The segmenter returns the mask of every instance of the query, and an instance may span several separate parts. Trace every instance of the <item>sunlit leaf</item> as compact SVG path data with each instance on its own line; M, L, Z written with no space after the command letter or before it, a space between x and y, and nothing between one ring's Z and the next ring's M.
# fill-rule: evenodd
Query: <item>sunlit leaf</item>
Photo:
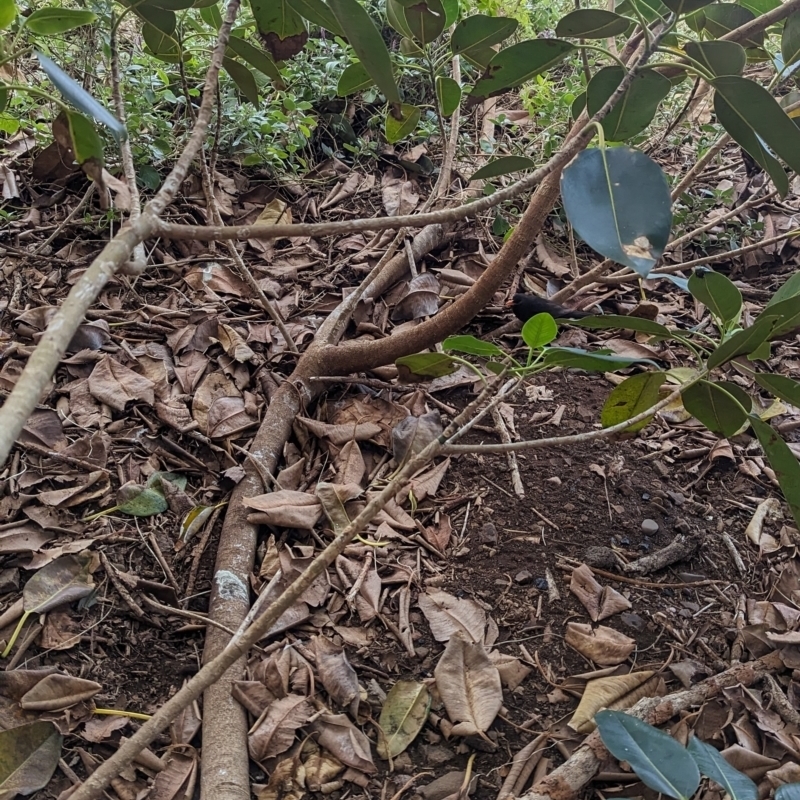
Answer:
M437 76L435 85L437 98L441 115L446 118L450 117L460 105L462 93L460 84L452 78L445 76Z
M420 119L421 111L418 107L406 104L392 105L387 112L385 120L385 134L388 142L393 143L397 142L413 133L416 129Z
M555 339L558 334L558 330L557 325L553 317L548 313L539 313L527 320L522 327L521 336L528 347L536 350L541 348L548 344Z
M474 355L486 357L495 356L504 356L505 354L501 349L492 343L482 340L470 335L459 335L448 337L442 344L443 349Z
M402 357L394 361L399 371L401 379L407 382L422 380L427 380L451 374L459 368L460 364L448 355L440 353L421 353Z
M394 758L405 750L417 736L427 720L431 701L430 694L425 684L412 681L398 681L390 690L384 701L379 720L380 730L377 745L378 756L385 759Z
M640 373L629 377L613 389L606 401L601 412L601 422L604 427L610 427L625 421L647 410L657 403L659 399L659 390L666 380L665 373L656 371ZM630 432L635 432L645 427L652 418L648 418L625 429Z
M34 33L45 35L51 35L63 33L93 23L97 18L96 14L88 10L53 7L36 9L25 21L25 26ZM0 25L0 27L8 27L5 25Z
M16 4L14 0L0 0L0 30L7 28L15 21L18 12Z

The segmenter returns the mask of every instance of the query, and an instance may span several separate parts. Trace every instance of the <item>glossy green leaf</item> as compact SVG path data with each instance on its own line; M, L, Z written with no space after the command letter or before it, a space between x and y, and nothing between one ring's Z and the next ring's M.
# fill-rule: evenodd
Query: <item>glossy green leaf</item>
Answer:
M149 23L142 24L142 36L147 47L152 55L159 59L168 63L178 63L182 57L182 53L180 45L172 36L166 34Z
M425 55L425 51L411 38L404 36L400 42L400 52L404 55L422 59Z
M471 104L502 93L512 88L519 86L539 74L560 63L570 53L577 49L574 45L566 41L555 39L537 39L524 41L503 49L492 57L487 68L486 75L478 80L469 96Z
M790 276L775 292L768 302L765 309L778 303L800 295L800 270Z
M710 4L714 0L663 0L665 6L678 15L690 14Z
M701 381L687 388L682 395L684 408L711 431L716 434L727 438L737 433L746 423L748 413L752 404L749 397L735 384L720 382Z
M643 69L634 79L614 108L608 113L601 123L607 139L614 141L624 141L642 132L652 121L661 102L671 90L670 80L653 69ZM616 90L625 76L625 70L619 66L610 66L599 70L592 78L587 87L587 112L591 117L600 109Z
M257 83L253 74L250 69L243 64L230 58L224 57L222 65L225 70L230 76L239 90L250 103L257 106L260 100Z
M440 0L416 0L411 4L405 4L400 1L404 6L406 22L415 40L423 46L430 44L438 38L444 30L446 21L445 11Z
M54 774L61 756L63 737L52 722L41 720L0 731L0 794L7 798L13 798L19 795L30 795L46 786Z
M543 360L546 365L580 369L591 371L610 371L627 368L636 364L647 364L657 368L658 364L648 359L627 358L603 351L590 352L577 348L559 348L555 347L546 349Z
M735 3L714 3L705 7L703 12L705 16L705 29L715 39L720 39L730 32L742 26L756 18L755 14L749 9ZM755 33L740 43L745 47L761 47L764 42L764 32Z
M573 120L576 121L586 108L586 92L584 91L576 96L570 107L570 113Z
M399 104L399 106L392 106L388 109L385 120L385 134L386 138L389 143L394 143L412 134L416 129L420 119L421 111L418 107L407 104Z
M0 0L0 30L7 28L15 21L18 12L15 0Z
M521 156L506 156L494 159L486 164L478 170L470 177L469 181L480 180L485 180L504 175L516 172L535 168L536 164L532 159Z
M595 721L604 745L616 758L629 764L639 778L650 788L673 798L690 798L700 784L700 775L696 764L685 748L666 733L636 718L618 711L602 710L595 715Z
M71 9L55 7L45 7L35 11L25 20L25 26L34 33L44 35L51 35L63 33L92 23L97 19L97 15L90 11L78 9Z
M118 120L76 82L71 78L47 56L37 52L36 56L42 68L65 99L78 109L107 127L118 141L127 138L127 129Z
M756 324L762 316L778 316L778 321L768 338L773 339L777 337L790 332L800 327L800 296L793 296L774 304L769 303L762 313L756 320Z
M442 0L442 5L445 12L445 26L448 28L454 24L457 20L460 12L459 4L458 0Z
M414 681L398 681L388 693L382 707L379 722L380 733L377 744L378 755L385 759L394 758L406 750L419 733L427 720L431 702L430 692L425 684Z
M774 800L800 800L800 783L793 783L791 784L784 784L776 789Z
M450 41L451 51L456 55L461 55L477 66L485 68L494 56L496 52L491 47L500 43L513 34L518 26L518 22L514 19L502 17L492 17L478 14L468 17L457 24Z
M781 53L785 67L793 64L800 59L800 11L796 11L789 15L785 22L781 40Z
M778 316L762 315L751 326L734 334L715 349L708 358L707 365L709 369L715 368L741 355L749 355L757 351L770 337L778 321Z
M229 48L245 62L255 69L270 78L278 84L283 84L283 79L277 66L271 57L264 51L254 46L249 42L238 36L231 35L229 39Z
M723 325L738 321L742 308L742 296L740 291L724 274L705 269L696 269L690 277L688 283L689 290L693 297L705 305L718 321Z
M645 278L663 253L669 237L672 219L670 191L665 175L657 164L642 152L622 146L611 149L595 148L581 152L562 173L561 190L567 217L581 238L598 253L633 269Z
M222 17L218 5L213 5L201 8L199 12L202 19L211 27L216 30L220 29L222 22Z
M758 800L759 795L757 786L749 777L731 766L717 750L710 745L699 740L696 736L692 736L686 748L697 764L702 774L719 784L733 800Z
M651 320L637 317L608 314L610 315L595 316L573 321L572 325L595 330L614 329L628 330L652 334L664 338L670 338L675 334L665 326Z
M461 101L462 93L460 84L452 78L445 76L437 76L435 85L438 104L441 115L446 118L450 118L459 106Z
M601 9L579 9L569 13L558 22L555 31L557 37L581 38L586 39L600 39L618 36L626 32L632 21L613 12Z
M394 78L390 56L381 34L364 8L357 0L328 0L338 22L346 34L348 40L359 59L365 66L378 87L390 103L401 103L401 95Z
M460 364L448 355L440 353L420 353L399 358L395 362L402 382L412 382L422 380L428 380L452 374L459 368Z
M486 357L496 356L503 357L505 354L503 350L490 342L484 341L470 335L459 335L446 338L442 344L443 349L479 356Z
M82 114L72 111L66 111L73 151L76 160L82 167L91 161L93 169L86 172L89 174L95 174L95 167L98 171L104 165L104 151L103 144L92 122Z
M750 353L746 356L749 361L768 361L771 356L771 343L767 340L757 347Z
M758 137L796 172L800 173L800 130L765 88L754 82L738 76L722 76L713 81L715 92L714 106L719 121L730 135L758 162L764 148L760 143L755 147Z
M737 43L724 41L707 41L705 42L688 42L684 48L688 56L704 66L715 76L732 75L741 75L747 61L747 55L745 49Z
M392 28L403 35L407 39L412 40L413 35L410 28L407 23L405 16L405 10L398 0L386 0L386 6L387 20Z
M337 84L337 95L344 97L354 94L375 85L373 80L364 66L361 62L356 62L347 66L342 73Z
M645 411L655 405L659 400L659 390L666 380L666 374L658 371L640 373L629 377L613 389L606 401L601 412L601 424L607 428L623 422ZM629 427L626 431L635 432L645 427L650 421L651 417Z
M291 8L311 23L331 32L335 35L344 37L345 33L339 24L333 12L327 4L321 0L286 0Z
M762 420L755 414L749 414L749 420L771 466L775 473L785 499L789 506L796 525L800 526L800 464L797 458L786 443L770 425Z
M537 350L545 346L555 339L558 334L558 327L553 317L548 313L539 313L527 320L522 327L521 335L525 343L529 348Z

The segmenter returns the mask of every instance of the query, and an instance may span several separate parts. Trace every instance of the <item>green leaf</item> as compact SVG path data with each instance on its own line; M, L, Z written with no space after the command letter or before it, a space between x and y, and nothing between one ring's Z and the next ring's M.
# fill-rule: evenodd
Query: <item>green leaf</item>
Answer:
M0 791L3 797L11 798L21 795L30 795L47 785L55 772L61 755L63 737L52 722L40 720L34 722L0 731Z
M253 74L249 68L239 62L229 58L225 57L222 62L222 66L230 76L240 91L250 103L257 106L260 101L257 83Z
M484 341L470 335L459 335L446 338L442 344L443 349L479 356L486 357L497 356L501 357L505 356L504 351L492 343Z
M127 0L124 4L129 5L137 16L168 37L173 37L177 26L177 18L175 12L171 10L158 7L150 4L129 2Z
M274 81L278 84L283 84L283 80L279 70L273 59L264 51L254 46L247 41L237 36L231 35L229 39L229 46L232 51L251 66Z
M704 27L714 39L720 39L730 32L742 26L756 18L755 14L748 9L735 3L714 3L704 7L705 23ZM763 31L751 35L740 43L745 47L760 47L764 42L764 35Z
M752 405L751 398L733 383L701 381L687 388L682 395L684 408L711 431L726 438L735 435L747 422L747 415Z
M36 56L42 68L65 99L78 109L107 127L118 142L127 138L127 129L97 101L50 59L37 51Z
M781 0L739 0L739 4L752 11L757 16L759 16L773 10L781 5Z
M576 49L575 45L565 41L556 39L536 39L520 42L498 52L489 62L485 76L478 80L472 90L469 101L472 105L489 97L495 96L518 86L563 61L565 57Z
M222 17L218 5L214 4L206 7L201 8L199 12L202 19L211 27L216 30L220 29L222 22Z
M800 382L786 376L778 375L770 373L756 373L754 377L757 383L763 388L779 398L795 406L800 407Z
M790 276L778 289L769 300L765 309L778 303L783 301L800 295L800 270Z
M631 25L631 20L610 11L599 9L579 9L569 13L558 22L555 31L556 37L565 37L591 39L599 39L615 37L626 32Z
M733 75L716 78L712 83L715 89L715 110L719 120L728 133L758 161L757 155L763 150L763 145L755 148L752 140L757 136L796 172L800 173L800 130L786 114L769 92L758 84L745 78Z
M405 10L398 0L386 0L386 6L387 20L392 28L403 35L407 39L412 40L413 35L405 17Z
M648 364L657 368L657 363L647 359L628 358L601 351L590 352L577 348L554 348L545 349L543 362L549 366L560 366L591 371L610 371L627 368L635 364Z
M619 101L601 122L606 137L613 141L624 141L642 132L652 121L661 102L671 90L670 80L653 69L644 69L636 76ZM627 72L620 66L609 66L598 71L592 78L587 87L587 112L591 117L600 109L616 90Z
M376 84L389 103L401 103L401 95L394 78L390 56L381 34L364 8L357 0L328 0L338 22L346 34L348 40L359 59L365 66Z
M422 380L428 380L452 374L459 368L460 364L450 356L440 353L420 353L399 358L395 362L399 372L401 381L406 382L412 382Z
M634 14L634 8L649 22L659 19L663 21L668 17L670 11L664 3L659 0L623 0L616 7L617 14L618 13L630 16Z
M459 106L461 101L462 92L460 84L452 78L444 76L437 76L435 85L437 98L440 112L443 117L448 118L452 115Z
M704 42L689 42L683 47L688 56L704 66L715 76L734 75L741 75L747 61L747 54L744 48L737 43L724 41L708 41Z
M778 316L761 314L749 328L739 331L727 339L712 352L707 361L707 368L713 369L741 355L748 355L755 352L763 343L767 342L777 323Z
M796 11L789 15L786 20L782 34L781 43L781 52L784 64L787 67L800 59L800 11Z
M687 749L697 764L702 774L719 784L733 800L758 800L759 795L757 786L749 777L731 766L717 750L710 745L699 740L695 735L689 741Z
M419 733L427 720L431 702L430 694L425 684L412 681L398 681L388 693L382 707L379 721L380 733L377 744L378 755L385 759L395 758L407 748Z
M392 105L388 110L385 121L385 134L386 138L389 143L394 143L410 135L415 131L420 119L421 111L418 107L407 104Z
M361 62L356 62L347 66L342 73L337 84L337 95L341 97L345 97L358 92L375 85L371 77L364 66Z
M180 45L176 39L150 24L145 22L142 27L142 36L147 47L152 55L161 60L170 63L179 63L182 57L182 51Z
M66 111L72 145L76 161L83 167L88 162L93 162L93 167L102 168L104 161L103 143L91 121L80 113L72 111Z
M678 15L690 14L710 4L713 0L663 0L665 6Z
M672 219L670 191L665 175L657 164L643 153L625 146L610 149L595 148L581 152L562 173L561 190L567 217L581 238L597 252L635 270L645 278L663 253L669 237Z
M750 414L749 419L770 464L775 473L784 496L789 506L796 525L800 526L800 465L797 458L785 442L771 426L762 420L755 414Z
M666 374L658 371L640 373L629 377L613 389L606 401L601 413L601 424L606 428L625 421L649 409L659 401L659 390L666 380ZM647 418L627 429L627 431L634 432L642 429L648 424L651 418Z
M446 18L444 9L440 0L414 0L413 4L404 3L400 0L404 7L406 22L417 42L425 46L436 40L444 30Z
M416 58L421 58L425 56L425 51L411 38L404 36L400 42L400 52L404 55Z
M742 296L740 291L725 275L706 269L696 269L690 277L688 283L689 290L693 297L706 306L722 326L738 321L742 307Z
M769 337L770 340L794 330L800 326L800 296L793 296L774 304L768 304L756 320L754 324L763 316L777 316L778 320Z
M774 800L800 800L800 783L793 783L791 784L785 784L781 786L776 790Z
M4 29L10 26L15 20L18 12L14 0L0 0L0 30Z
M521 156L505 156L494 159L486 164L478 170L470 177L469 181L484 180L524 170L535 168L536 164L532 159Z
M445 12L445 27L448 28L454 24L458 18L460 11L458 0L442 0L442 5Z
M553 317L548 313L539 313L527 320L522 327L521 335L526 345L532 349L537 350L548 344L555 339L558 334L558 327Z
M500 43L513 34L518 26L518 22L514 19L502 17L492 17L478 14L468 17L457 24L453 32L450 43L453 54L462 56L475 65L481 68L485 68L496 53L491 47Z
M676 334L663 325L649 319L620 315L604 315L585 318L571 322L572 325L596 330L609 329L616 329L629 330L651 334L665 338L672 338Z
M335 35L343 37L346 35L336 19L334 14L328 5L320 0L286 0L291 8L311 23L329 31Z
M282 61L293 57L303 50L308 37L308 32L303 17L287 2L268 0L249 0L251 9L264 45L268 50L275 61Z
M641 781L654 790L675 798L689 798L700 784L700 775L696 764L687 751L669 735L638 719L620 712L604 710L595 714L595 721L604 744L617 759L628 762Z
M25 20L25 26L34 33L44 35L51 35L63 33L92 23L97 19L97 15L91 11L53 7L37 9ZM0 25L0 27L7 27L7 25Z

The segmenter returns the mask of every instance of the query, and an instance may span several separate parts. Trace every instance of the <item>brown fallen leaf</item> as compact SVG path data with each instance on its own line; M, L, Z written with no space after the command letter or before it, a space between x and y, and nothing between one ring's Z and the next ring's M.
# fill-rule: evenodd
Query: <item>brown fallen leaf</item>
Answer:
M624 710L633 707L641 698L656 696L663 693L663 682L654 671L640 671L618 676L605 677L590 681L586 686L579 705L568 724L574 730L580 733L589 733L595 729L594 716L601 709Z
M358 678L343 649L335 644L324 636L317 636L313 640L317 669L320 680L329 696L340 706L347 707L359 696Z
M629 609L633 606L628 600L612 587L603 587L595 578L591 570L585 563L573 570L571 578L570 591L579 599L586 609L591 619L595 622L609 617L616 613Z
M331 753L344 764L369 774L373 774L377 771L372 758L370 742L366 735L352 724L346 715L321 714L313 723L313 728L318 734L318 744Z
M636 641L606 626L593 627L589 624L570 622L567 626L565 641L582 655L593 662L604 666L619 664L626 660L636 647Z
M437 641L446 642L456 633L461 633L469 641L483 641L486 624L486 612L473 600L467 597L457 598L445 592L437 590L431 590L418 596L418 604L430 625L432 634Z
M266 523L279 527L297 528L309 530L313 529L322 516L323 509L319 499L313 495L307 493L288 490L282 490L243 499L243 503L247 508L251 508L261 513Z
M295 739L297 729L308 723L313 711L312 707L306 698L299 695L291 694L274 701L258 721L254 725L248 736L248 747L251 759L260 762L284 752L290 748Z

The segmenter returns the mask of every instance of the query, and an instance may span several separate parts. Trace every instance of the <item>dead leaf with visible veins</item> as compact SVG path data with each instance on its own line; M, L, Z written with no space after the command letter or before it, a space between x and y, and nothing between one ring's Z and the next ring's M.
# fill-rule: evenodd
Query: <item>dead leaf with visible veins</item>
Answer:
M572 571L570 590L581 602L594 622L610 617L614 614L631 608L632 604L616 590L609 586L603 587L595 578L591 570L585 563Z
M434 315L438 312L440 286L438 281L432 273L420 273L410 280L405 294L392 311L391 317L392 321L414 320Z
M322 517L323 509L319 499L313 495L307 493L288 490L278 491L243 499L242 504L260 513L258 518L263 519L264 523L278 527L297 528L307 530L312 530Z
M358 678L343 649L323 636L317 636L313 640L317 669L320 680L329 696L342 707L348 707L359 695Z
M524 681L527 676L532 672L531 668L522 663L518 658L494 650L489 653L489 657L498 670L503 686L512 691Z
M484 733L493 722L502 705L503 695L499 671L489 658L482 644L468 641L459 631L452 635L434 671L436 685L450 719L454 724L452 731L453 735L466 736Z
M442 434L443 428L441 416L437 408L420 416L409 416L396 425L392 433L393 456L398 465L419 454L425 447Z
M355 440L350 440L344 444L340 451L336 455L333 462L336 472L336 476L334 482L340 484L353 484L360 485L364 477L366 470L364 459L359 446Z
M579 705L568 724L570 728L580 733L589 733L595 729L594 716L601 709L624 710L631 708L642 698L663 695L663 681L654 671L640 671L625 675L604 677L589 682L586 686Z
M433 589L419 595L418 604L429 623L433 636L437 641L446 642L456 633L460 633L473 642L483 641L486 624L486 612L474 600L465 597L457 598L445 592Z
M313 723L313 728L318 734L317 740L320 746L330 752L345 765L369 774L375 774L377 771L372 758L370 741L362 731L355 727L346 715L321 714Z
M593 662L604 666L620 664L627 659L636 647L636 641L606 626L593 627L589 624L570 622L567 626L565 642L585 657Z
M248 747L251 758L256 762L260 762L284 752L290 748L295 739L297 729L308 723L314 711L305 696L290 694L274 701L262 717L255 723L248 736Z
M198 775L199 763L197 752L194 748L188 745L183 745L179 749L173 748L168 751L165 757L166 765L156 776L151 789L147 796L148 800L182 800L193 797Z
M95 682L59 673L55 673L45 677L21 697L19 702L21 707L28 711L59 711L91 698L103 689L102 685Z
M93 397L115 410L120 412L124 411L126 404L136 400L144 402L151 406L155 403L154 385L151 380L124 366L110 356L106 355L95 366L88 379L88 388Z

